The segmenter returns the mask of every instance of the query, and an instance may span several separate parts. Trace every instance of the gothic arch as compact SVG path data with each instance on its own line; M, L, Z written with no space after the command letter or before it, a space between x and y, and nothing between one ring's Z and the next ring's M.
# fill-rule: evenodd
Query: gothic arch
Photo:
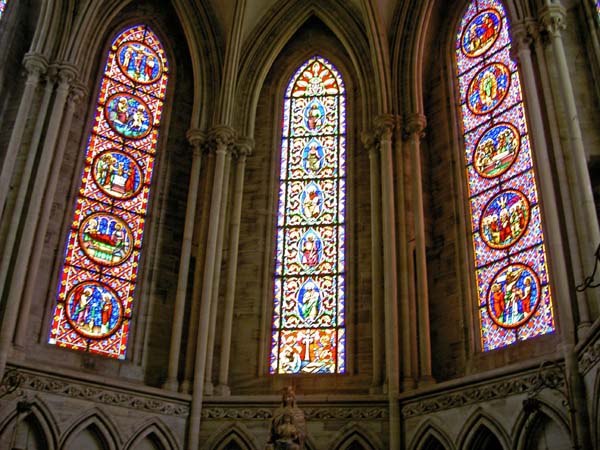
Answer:
M461 0L452 4L452 8L448 8L441 4L444 0L424 0L417 2L400 2L391 27L392 79L396 81L393 87L394 97L400 100L398 107L400 112L419 113L424 113L424 86L427 80L427 70L431 67L423 62L437 58L446 63L452 60L455 35L462 16L471 0ZM522 8L517 8L518 0L502 0L511 23L522 16L520 12ZM442 20L442 27L438 26L436 19Z
M328 449L343 450L350 449L353 444L357 444L366 450L373 450L384 447L380 440L373 434L356 422L351 422L341 429L327 447Z
M465 423L459 434L457 448L464 450L478 450L478 445L487 440L496 441L502 450L507 450L511 448L510 443L510 438L499 422L490 415L478 408Z
M146 439L149 439L162 450L178 450L181 448L170 429L158 418L151 418L142 423L141 425L133 434L123 448L127 450L135 450L137 445Z
M236 104L235 124L243 135L254 137L256 111L263 84L275 60L284 47L308 19L315 16L327 26L341 43L350 56L350 65L357 75L357 88L365 98L377 98L371 86L369 74L374 70L370 59L368 42L364 32L364 27L359 18L359 13L353 10L345 3L335 0L326 3L315 0L308 0L299 9L296 2L289 1L272 9L247 38L241 52L244 56L240 62L240 71L237 96L241 100ZM372 114L373 105L361 105L363 124Z
M65 5L58 1L42 10L44 26L37 28L31 50L41 52L49 58L68 63L80 68L80 79L86 81L94 78L98 64L102 57L90 58L90 54L101 55L106 46L106 42L119 30L135 23L143 22L153 29L160 38L169 57L172 69L176 67L176 63L169 32L162 24L161 15L151 6L142 6L137 9L131 8L131 0L121 1L109 0L108 4L95 2L75 6L71 0L63 0ZM174 0L173 6L185 38L186 56L191 63L194 79L194 109L192 115L192 126L207 126L207 121L211 119L205 111L212 111L217 89L209 88L219 85L220 53L216 35L210 24L209 11L195 3ZM62 42L55 42L54 36L61 34L63 38ZM69 31L61 33L55 31L62 28ZM97 39L104 35L107 39ZM204 26L198 27L198 22Z
M551 432L554 431L554 443L569 441L570 447L570 428L567 420L561 412L547 403L540 400L539 409L531 414L527 414L523 410L518 418L513 431L510 435L515 436L514 445L515 450L523 450L536 449L535 445L540 431L544 432L549 428Z
M408 448L412 450L438 450L438 448L442 448L446 450L454 450L454 446L451 439L441 427L431 419L427 419L419 426ZM439 445L435 447L434 443L438 443Z
M64 431L59 444L59 449L69 449L68 445L82 432L89 431L97 437L102 443L105 450L116 450L121 448L122 439L120 431L109 416L104 412L97 408L92 408L84 413L78 418Z
M19 418L20 422L26 422L29 427L36 431L43 440L48 450L53 450L57 449L58 436L60 434L58 426L50 410L42 400L37 397L30 401L30 412L25 416ZM17 409L13 409L8 414L0 423L0 440L3 435L14 427L18 414Z
M212 450L225 450L229 444L233 443L243 450L258 450L260 447L251 432L241 423L236 423L231 425L226 426L216 433L209 439L206 445L206 448Z

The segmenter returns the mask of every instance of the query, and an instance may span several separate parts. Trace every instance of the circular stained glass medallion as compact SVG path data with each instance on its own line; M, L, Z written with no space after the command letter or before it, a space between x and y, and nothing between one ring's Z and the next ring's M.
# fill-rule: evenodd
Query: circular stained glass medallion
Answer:
M94 281L85 281L72 288L67 295L65 307L67 320L77 333L86 337L100 339L108 337L116 331L121 325L123 309L120 301L115 291L108 286L102 283Z
M493 178L501 175L507 171L515 160L518 155L520 147L520 138L519 131L512 125L508 123L500 123L493 126L486 130L479 140L474 153L473 162L474 167L478 174L485 178Z
M472 79L467 92L467 106L472 113L478 115L486 114L497 108L502 102L508 93L510 82L510 73L508 67L501 63L496 62L483 67Z
M142 186L142 171L139 165L134 158L123 152L113 149L101 153L96 156L92 164L92 176L98 187L107 195L115 199L124 200L134 197L138 194Z
M480 56L493 46L499 36L502 24L501 16L495 9L488 9L481 12L471 19L465 28L461 37L461 51L468 57L474 58Z
M505 190L493 197L487 204L481 216L480 223L480 233L483 240L489 247L497 249L504 249L513 245L525 233L530 217L530 206L528 200L522 192L515 190Z
M497 272L492 281L488 290L488 311L492 320L502 328L514 328L520 326L530 319L537 309L541 296L539 279L536 273L527 265L516 263L506 266Z
M146 136L150 132L153 119L150 110L144 101L140 98L134 95L125 93L118 93L111 96L106 102L105 113L106 119L113 130L125 138L134 139L140 139Z
M121 70L127 77L136 82L144 84L149 84L157 81L161 76L163 71L161 58L152 48L140 42L134 41L129 41L120 45L117 51L117 61Z
M78 235L80 246L85 255L97 264L108 266L115 266L120 264L127 260L133 251L133 239L131 231L129 227L124 220L113 214L107 213L95 213L87 217L82 223L78 231Z

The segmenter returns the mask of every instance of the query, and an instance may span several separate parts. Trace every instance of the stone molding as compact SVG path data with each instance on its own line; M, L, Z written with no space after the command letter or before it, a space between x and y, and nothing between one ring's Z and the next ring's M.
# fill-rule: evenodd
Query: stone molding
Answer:
M428 395L405 402L402 408L402 415L406 419L423 415L493 400L505 398L512 395L525 395L537 389L545 382L549 385L557 385L564 384L564 371L553 371L540 372L534 371L512 377L475 386L470 385L460 389L456 389L451 392L442 392L437 396Z
M59 395L86 401L165 415L184 417L189 415L189 405L185 402L168 401L156 396L136 394L115 389L105 385L95 385L90 383L78 382L72 379L65 379L41 374L19 369L15 369L12 373L16 373L20 381L19 390L30 391ZM4 380L0 389L0 393L4 386Z
M340 404L339 406L321 407L308 407L302 406L306 420L388 420L388 407L371 405L369 406L345 405ZM202 418L216 420L258 420L271 419L276 406L271 407L257 406L218 405L212 406L206 405L202 411Z

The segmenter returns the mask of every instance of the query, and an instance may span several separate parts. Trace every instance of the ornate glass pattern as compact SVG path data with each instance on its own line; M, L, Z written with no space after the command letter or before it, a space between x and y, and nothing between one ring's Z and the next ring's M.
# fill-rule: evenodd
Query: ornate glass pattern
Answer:
M99 94L93 127L87 146L85 163L59 282L57 299L48 343L71 349L86 351L120 359L125 358L140 256L159 129L168 76L168 67L164 50L156 35L146 26L138 25L123 30L114 40L109 51Z
M7 2L7 0L0 0L0 20L6 8Z
M345 143L345 88L340 74L330 62L318 55L304 62L293 76L286 91L284 104L274 289L274 310L270 364L270 373L345 373L345 187L346 154Z
M555 326L546 261L540 210L524 106L517 67L510 57L509 25L503 5L497 0L473 0L463 17L456 41L456 54L465 146L465 159L470 201L471 224L478 292L482 347L485 352L555 331Z

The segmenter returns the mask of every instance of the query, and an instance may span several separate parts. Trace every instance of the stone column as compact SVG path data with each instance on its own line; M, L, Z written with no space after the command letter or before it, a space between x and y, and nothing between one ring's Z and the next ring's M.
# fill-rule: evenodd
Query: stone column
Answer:
M546 249L548 254L548 262L554 301L561 319L562 350L564 355L568 394L574 420L574 429L573 436L580 448L591 448L587 410L584 389L577 362L574 346L577 339L576 330L577 324L573 314L572 295L569 282L564 249L561 237L560 222L557 211L554 206L558 204L552 181L552 174L540 105L536 95L528 95L526 105L531 125L531 132L534 144L532 153L541 200L540 208L545 230ZM519 24L512 28L516 52L524 85L524 92L532 94L537 92L530 48L532 40L526 25ZM589 312L584 298L579 303L581 315L589 317Z
M577 211L579 229L580 233L579 240L582 245L592 245L582 255L585 267L593 267L593 250L600 242L600 233L588 169L586 152L584 147L573 88L570 76L568 64L560 30L566 27L565 19L566 11L560 4L553 3L545 6L540 12L540 21L544 30L549 33L559 81L559 89L565 111L565 119L567 123L569 144L564 154L572 184L576 185L575 201L573 202Z
M214 265L213 289L210 316L210 324L208 338L208 347L206 361L206 369L204 390L206 395L212 395L214 392L214 385L212 381L213 363L214 349L216 333L216 324L218 312L218 304L223 252L223 246L227 217L227 207L228 203L232 152L228 152L226 157L223 181L222 196L219 223L220 223L217 240L217 246Z
M43 97L37 117L34 130L22 175L19 181L19 187L16 200L12 212L10 222L5 239L0 267L0 297L7 277L10 271L11 262L14 249L20 229L19 224L25 208L25 204L30 185L31 179L38 153L38 149L47 115L48 107L54 90L55 80L55 70L53 69L47 78L46 84ZM7 220L9 216L8 212L5 216Z
M411 158L412 200L415 235L416 267L415 266L416 279L417 330L419 353L419 386L428 385L434 382L432 375L431 362L431 353L429 307L427 266L426 251L426 238L423 195L421 157L421 140L424 135L424 130L426 126L426 118L421 114L415 113L407 115L405 123L405 130L408 135L409 147Z
M206 137L197 129L190 129L187 134L188 141L193 147L192 161L187 200L185 222L179 269L172 329L170 347L167 379L163 387L168 390L177 391L178 387L178 373L182 334L186 300L193 233L194 232L201 164L202 151L201 147Z
M569 254L572 262L571 269L575 280L584 280L587 268L583 266L584 262L583 254L589 252L589 247L577 238L584 235L582 219L578 219L582 212L578 206L578 199L572 185L568 180L575 177L571 169L571 165L567 165L562 151L555 104L552 91L547 62L544 50L544 44L538 23L532 19L531 23L527 23L527 28L534 41L538 73L539 73L547 118L550 137L548 144L548 152L552 152L556 169L554 173L556 178L554 185L556 193L562 200L562 209L559 216L565 223L565 230L564 235L565 239L564 252ZM600 298L600 293L596 290L588 290L584 292L576 292L577 302L580 307L577 335L582 338L588 331L592 320L589 313L589 305Z
M3 212L8 195L17 157L20 152L26 125L28 120L40 79L40 75L46 72L48 66L46 58L43 55L35 53L27 53L24 58L23 64L27 72L27 78L21 100L8 145L0 174L0 218L8 216Z
M29 264L33 244L36 240L36 232L39 219L42 213L42 204L52 163L55 159L55 148L65 110L65 106L71 85L77 73L74 67L69 65L62 65L58 73L59 81L43 147L35 176L36 182L33 187L27 212L15 261L12 267L12 277L10 286L6 285L4 291L9 291L6 303L6 308L0 333L0 378L3 376L9 349L11 344L21 303L22 295L26 278L29 273Z
M414 389L416 385L415 368L413 362L417 349L415 344L416 338L414 334L414 321L411 316L411 310L415 310L414 298L410 295L412 280L410 267L412 263L412 251L408 236L407 215L405 163L405 153L402 133L398 132L395 139L396 186L398 232L398 245L399 259L398 263L399 283L399 302L400 344L400 382L402 391ZM403 124L401 118L397 116L396 130L403 130Z
M253 140L247 138L236 141L236 152L237 158L235 172L235 185L233 195L230 223L227 271L227 278L221 338L221 350L218 382L216 393L220 395L230 395L230 389L228 385L229 364L230 358L235 295L239 241L239 237L244 183L246 157L251 154L254 145Z
M381 189L383 225L383 245L385 320L385 341L386 363L388 383L388 394L390 413L390 448L395 449L400 448L400 411L398 398L399 392L398 351L398 321L397 288L396 238L395 221L394 186L392 143L392 136L396 119L390 115L382 115L376 119L375 126L379 144L382 182Z
M187 345L185 351L185 363L183 380L180 385L180 392L187 393L191 393L192 378L193 376L199 312L203 269L204 269L205 244L210 214L210 197L211 191L210 187L214 177L215 156L213 149L206 145L206 153L205 171L200 190L202 194L201 206L203 209L199 223L197 234L196 260L193 278L193 283Z
M561 311L561 326L570 336L565 337L572 343L575 338L574 329L578 326L573 314L572 295L569 282L559 216L555 205L559 204L553 184L553 178L540 103L536 94L537 90L530 48L533 40L526 24L515 24L512 28L514 50L518 61L526 100L526 108L531 125L529 130L533 143L531 152L535 167L536 181L539 186L539 194L541 198L541 203L540 207L545 231L544 235L547 243L546 250L550 256L548 264L551 269L555 302L563 304L558 306ZM589 324L589 311L585 299L582 295L578 306L581 319Z
M197 450L199 442L200 417L203 399L204 377L206 366L206 358L208 343L208 336L212 295L212 283L214 278L215 262L217 247L218 230L221 225L219 221L226 156L234 137L234 132L232 128L225 126L218 126L211 129L210 138L216 147L216 157L207 237L199 319L194 369L192 398L188 432L188 448Z
M372 264L371 268L372 298L372 358L373 370L371 388L371 393L377 393L382 391L384 379L383 371L385 352L384 338L379 325L384 322L382 299L382 253L383 249L382 238L381 193L381 182L379 148L379 141L373 133L363 133L362 138L363 145L369 154L370 168L371 227L371 252Z
M87 92L82 84L74 83L71 88L70 94L68 98L59 136L54 153L54 159L45 191L43 204L40 211L37 229L35 233L35 244L32 250L28 268L27 282L22 297L15 337L15 345L21 348L25 347L27 332L30 327L30 319L29 314L36 284L35 284L44 247L44 241L50 219L53 203L61 173L61 169L67 144L75 109Z

